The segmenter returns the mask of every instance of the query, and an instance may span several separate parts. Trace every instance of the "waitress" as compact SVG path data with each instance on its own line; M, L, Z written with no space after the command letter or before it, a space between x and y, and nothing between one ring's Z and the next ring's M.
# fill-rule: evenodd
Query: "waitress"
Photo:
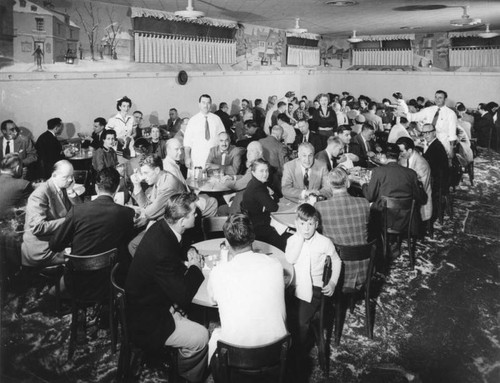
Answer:
M118 112L115 116L110 118L105 128L115 130L118 143L117 153L126 158L133 157L135 156L135 152L133 148L133 140L132 136L133 130L133 116L129 115L128 113L132 105L132 101L126 95L118 100L116 107Z
M319 101L320 107L312 113L312 119L318 130L318 133L326 137L332 136L336 130L338 126L336 112L332 110L329 106L329 96L326 94L321 94L319 97Z
M278 210L278 199L275 193L266 184L269 177L269 165L266 160L259 158L252 163L251 168L252 177L247 186L243 194L243 198L241 204L242 211L248 215L253 225L256 239L275 246L284 251L286 247L286 240L288 236L281 236L271 224L271 218L270 213Z

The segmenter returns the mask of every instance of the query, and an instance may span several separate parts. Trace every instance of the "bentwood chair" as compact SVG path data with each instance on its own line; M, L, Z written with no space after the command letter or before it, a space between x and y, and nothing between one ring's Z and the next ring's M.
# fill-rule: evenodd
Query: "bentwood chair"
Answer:
M99 305L100 309L107 304L109 312L109 322L111 333L111 349L113 353L115 352L116 336L113 325L114 321L114 315L112 307L112 292L110 280L111 271L115 261L117 253L117 249L115 248L99 254L82 256L74 255L69 255L65 256L67 274L68 278L65 278L66 286L71 297L72 307L72 314L68 355L68 359L71 359L75 350L78 328L79 324L85 328L86 324L86 313L88 307ZM90 280L95 281L93 285L86 283Z
M383 196L382 199L383 204L382 217L382 239L384 259L387 259L388 249L389 251L389 236L396 236L399 248L401 244L403 236L407 237L408 248L411 268L414 269L415 260L414 255L414 248L415 244L412 240L413 235L411 234L417 229L415 221L415 200L411 198L394 198Z
M125 291L123 287L119 286L117 279L119 264L116 264L112 270L110 279L113 293L113 309L117 318L112 325L116 330L118 322L120 325L120 350L119 354L116 378L117 382L133 382L139 375L142 368L146 362L146 359L143 351L133 345L130 340L129 335L126 314L126 306ZM169 367L167 372L168 378L168 382L178 382L177 365L177 350L169 347L165 347L167 362ZM138 369L134 370L134 366L138 366Z
M262 346L252 347L244 347L231 344L221 341L217 341L217 348L212 360L212 371L215 383L279 382L280 383L284 382L287 355L291 342L290 334L288 334L274 342Z
M222 233L223 231L223 226L225 222L226 222L228 217L227 216L224 216L220 217L206 217L202 219L202 228L204 239L206 240L212 237L213 239L212 233Z
M376 240L364 245L350 246L335 245L338 251L343 264L343 268L336 291L337 295L335 303L335 344L339 346L345 320L347 309L349 307L352 314L357 299L360 295L364 298L365 304L365 320L366 334L369 339L373 339L373 330L374 310L372 310L370 299L372 278L374 270L374 264L376 253Z

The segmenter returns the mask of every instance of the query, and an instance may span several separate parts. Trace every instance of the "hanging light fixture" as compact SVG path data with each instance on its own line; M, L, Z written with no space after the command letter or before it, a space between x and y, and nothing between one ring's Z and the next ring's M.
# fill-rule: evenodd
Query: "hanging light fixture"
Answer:
M205 15L203 12L199 11L195 11L193 7L193 3L192 0L188 0L188 5L186 9L187 10L180 11L176 11L174 15L185 18L194 19L204 17Z
M347 41L351 43L358 43L364 40L356 35L356 30L353 30L353 34L352 35Z
M456 19L450 20L450 24L454 26L462 27L465 26L470 26L477 25L482 23L481 19L477 18L472 18L468 15L467 11L468 13L469 6L461 6L462 9L463 7L463 14L460 19Z
M478 33L478 36L482 38L491 38L499 36L500 34L495 32L491 32L490 29L490 25L491 24L487 23L485 32Z
M301 28L299 24L300 18L295 18L295 26L296 27L287 29L288 32L300 34L308 32L307 31L307 29L303 28Z

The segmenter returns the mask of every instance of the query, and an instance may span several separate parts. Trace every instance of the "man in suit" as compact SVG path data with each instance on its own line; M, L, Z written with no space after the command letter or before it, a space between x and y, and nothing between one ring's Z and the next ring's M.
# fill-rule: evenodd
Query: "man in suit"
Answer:
M132 238L134 223L134 209L116 204L113 199L120 182L120 176L117 170L113 168L105 168L96 175L96 185L97 199L77 205L70 209L62 224L49 242L51 251L62 252L66 247L71 246L73 254L84 256L98 254L116 248L118 249L118 256L116 260L120 265L124 276L131 260L127 250L127 244ZM107 288L109 281L109 272L82 275L75 275L73 282L81 290L89 294L93 293L103 297L107 292L101 289ZM68 285L68 275L65 275L65 284Z
M331 192L328 187L326 163L314 160L314 147L309 142L299 144L298 151L298 158L285 164L282 181L282 192L285 197L295 202L305 199L311 194L321 195L325 197L331 197Z
M380 132L382 132L384 129L383 125L382 118L376 114L377 110L377 103L372 101L368 104L368 108L366 112L362 114L366 118L366 123L371 125L373 126L375 131Z
M28 199L26 211L22 249L22 265L36 267L62 263L64 260L62 252L54 252L49 247L49 241L63 223L66 215L73 205L81 203L81 201L73 189L74 184L72 164L65 160L62 160L55 163L51 178L37 187Z
M421 206L420 212L422 221L426 221L432 218L432 200L431 177L431 173L430 166L424 158L415 148L414 142L411 138L405 137L401 137L396 142L401 151L399 163L402 166L412 169L417 173L418 179L427 195L427 202Z
M47 179L51 177L53 167L55 163L67 157L71 157L72 155L68 148L64 153L62 147L62 146L57 137L62 133L63 125L61 118L53 118L47 121L47 130L38 137L35 146L41 166L41 174L42 178Z
M233 123L228 113L229 112L229 108L227 102L223 102L219 104L219 108L215 113L221 120L224 126L227 133L230 133Z
M332 197L324 201L318 202L315 206L321 217L321 221L323 230L323 234L331 239L333 243L345 246L351 246L362 245L368 243L369 202L364 198L354 197L347 192L350 182L346 171L341 168L335 168L328 175L329 184L332 189Z
M167 122L167 130L169 133L169 137L174 137L176 133L180 130L181 122L182 124L182 119L178 116L178 112L176 108L171 108L169 111L169 118Z
M25 168L35 163L38 159L36 150L31 139L20 135L20 130L12 120L6 120L1 123L1 131L2 135L0 138L0 162L8 153L16 153L22 162L22 167Z
M82 148L86 148L91 147L96 150L101 147L104 139L104 131L106 124L107 126L107 121L103 117L99 117L94 120L93 125L93 131L90 137L86 137L84 143L82 143Z
M309 122L306 120L300 120L297 124L297 128L301 132L297 133L295 141L293 145L293 148L297 149L300 143L304 142L308 142L312 144L316 154L325 149L326 145L326 141L324 137L316 133L310 131L309 126Z
M164 218L155 223L146 233L138 248L129 270L125 286L129 331L132 342L145 350L157 353L164 345L179 349L178 367L180 376L191 382L202 382L207 364L208 332L206 328L186 318L182 313L188 310L192 300L204 279L202 271L202 256L192 247L186 254L181 247L181 241L185 230L194 227L196 212L196 198L194 194L183 193L174 195L166 200Z
M244 149L230 145L230 138L226 131L218 134L218 145L211 148L207 160L206 169L223 169L224 174L231 175L240 174L242 158L245 151Z
M450 176L449 171L449 160L445 149L441 142L437 138L435 129L432 124L424 124L422 128L422 133L426 142L426 145L424 149L424 157L430 166L431 175L432 204L433 208L432 218L433 222L437 218L439 201L439 190L442 190L443 195L447 195L449 188L449 180Z
M271 135L268 136L259 140L262 146L263 154L263 158L268 161L271 168L270 171L270 179L269 179L272 189L281 194L281 181L283 173L284 164L285 164L288 151L286 146L281 141L283 133L283 128L276 124L271 130Z
M350 151L356 155L360 159L353 165L364 167L368 167L369 165L368 159L375 156L375 145L373 141L374 133L374 128L371 124L364 123L361 132L354 137L351 142L350 147Z
M400 149L396 144L388 144L386 153L387 159L387 164L373 169L371 179L369 183L362 186L363 192L366 198L369 202L373 202L371 207L373 219L373 224L380 229L381 215L383 208L383 196L395 198L410 198L415 199L418 208L426 198L425 193L419 185L418 176L414 170L402 166L398 164ZM402 229L408 225L409 221L409 211L401 211L388 217L388 226L397 229Z
M334 134L340 138L343 144L343 151L346 158L351 160L353 164L354 162L355 164L358 160L359 162L359 157L350 151L350 144L352 137L351 132L352 134L352 129L350 126L346 125L342 125L336 130L338 131Z
M495 151L500 151L500 109L499 105L495 102L490 102L487 104L487 108L489 109L492 116L493 124L494 124L492 136L492 141L491 145L492 149L497 150Z
M0 170L0 218L2 218L14 208L18 206L29 197L32 190L30 182L21 178L22 174L22 161L18 155L14 154L7 154L0 162L1 163Z
M328 173L339 164L340 157L343 153L343 144L341 140L338 136L330 136L327 140L327 147L323 150L316 154L315 158L319 161L326 164Z
M484 148L488 148L491 144L490 139L492 131L494 128L493 116L492 116L485 103L480 103L478 107L478 112L479 114L476 119L474 125L474 131L477 138L477 146Z

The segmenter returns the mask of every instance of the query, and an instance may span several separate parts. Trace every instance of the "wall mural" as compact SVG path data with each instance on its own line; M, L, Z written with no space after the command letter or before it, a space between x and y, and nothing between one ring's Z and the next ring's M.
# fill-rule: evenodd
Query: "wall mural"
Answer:
M196 70L253 70L278 68L286 65L286 31L248 24L234 24L232 37L194 36L179 35L176 29L163 33L160 25L166 17L175 24L188 23L173 19L162 11L142 9L150 18L150 22L156 26L138 34L137 23L133 23L135 10L128 6L83 0L12 0L13 7L0 5L0 24L1 28L0 49L0 72L81 72L110 71L176 71L181 69ZM431 34L416 34L412 42L413 64L408 70L424 71L433 70L463 70L464 68L449 67L450 40L447 33ZM321 65L334 70L347 70L351 67L352 49L346 38L322 37L319 42ZM356 70L372 70L377 68L358 66ZM192 23L202 24L211 22L206 18ZM468 70L496 70L492 68L465 68ZM213 59L215 54L223 55L224 60ZM211 19L214 24L222 21Z

